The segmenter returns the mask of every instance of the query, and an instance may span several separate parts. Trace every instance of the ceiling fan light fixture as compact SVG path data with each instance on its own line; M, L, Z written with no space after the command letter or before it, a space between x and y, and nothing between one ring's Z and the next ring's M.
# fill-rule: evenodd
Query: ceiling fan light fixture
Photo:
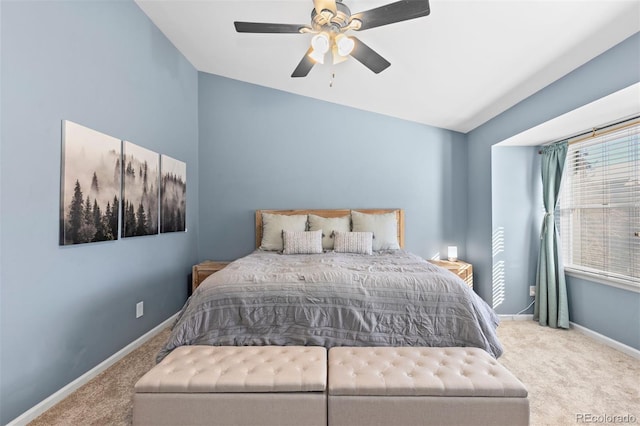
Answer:
M314 36L311 41L311 46L313 50L319 52L323 54L329 50L330 42L330 38L326 33L322 32Z
M312 52L308 54L308 57L312 59L313 61L317 63L324 64L324 59L325 53L322 53L316 50L312 50Z
M323 32L316 35L312 38L311 43L312 50L308 56L316 62L322 64L324 63L324 57L330 46L330 40L329 35Z
M354 40L350 38L343 34L340 34L335 37L335 43L337 47L338 54L345 57L351 54L355 46Z
M335 43L332 47L332 49L333 65L338 64L348 60L348 56L346 56L339 54L338 47Z

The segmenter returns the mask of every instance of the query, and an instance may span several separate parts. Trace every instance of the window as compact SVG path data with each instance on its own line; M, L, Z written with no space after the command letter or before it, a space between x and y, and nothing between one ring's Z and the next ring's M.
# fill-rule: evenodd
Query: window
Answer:
M582 272L612 281L640 288L640 121L634 120L633 125L598 136L569 144L556 216L562 247L563 261L567 269Z

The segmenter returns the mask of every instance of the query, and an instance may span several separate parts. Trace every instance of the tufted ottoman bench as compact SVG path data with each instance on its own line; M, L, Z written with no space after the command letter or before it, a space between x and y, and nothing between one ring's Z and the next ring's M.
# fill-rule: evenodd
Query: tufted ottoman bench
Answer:
M529 425L529 406L527 391L521 382L487 353L479 348L357 347L336 347L329 350L329 379L328 422L329 426L414 425Z
M325 347L271 346L216 347L212 346L185 346L177 348L147 373L136 383L133 404L133 425L327 425L326 381L327 371L326 351Z

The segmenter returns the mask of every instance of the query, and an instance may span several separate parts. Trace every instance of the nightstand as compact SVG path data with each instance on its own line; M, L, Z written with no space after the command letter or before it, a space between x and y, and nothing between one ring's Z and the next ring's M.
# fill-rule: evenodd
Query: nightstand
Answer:
M469 287L473 289L473 274L472 265L463 261L457 260L458 261L438 260L427 260L430 262L438 266L445 268L462 278Z
M193 266L192 271L192 293L197 288L202 281L210 275L221 270L231 262L213 261L207 260Z

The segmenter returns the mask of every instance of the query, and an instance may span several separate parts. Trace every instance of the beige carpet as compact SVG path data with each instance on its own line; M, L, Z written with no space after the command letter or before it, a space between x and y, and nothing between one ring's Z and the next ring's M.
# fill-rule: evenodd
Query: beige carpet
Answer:
M531 425L615 424L615 416L635 416L635 423L640 424L640 361L594 341L574 330L556 330L540 326L531 321L504 321L499 328L499 335L506 351L499 361L515 374L528 388L531 407ZM34 426L71 425L131 425L133 385L153 365L156 352L168 335L169 330L165 330L94 379L30 424Z

